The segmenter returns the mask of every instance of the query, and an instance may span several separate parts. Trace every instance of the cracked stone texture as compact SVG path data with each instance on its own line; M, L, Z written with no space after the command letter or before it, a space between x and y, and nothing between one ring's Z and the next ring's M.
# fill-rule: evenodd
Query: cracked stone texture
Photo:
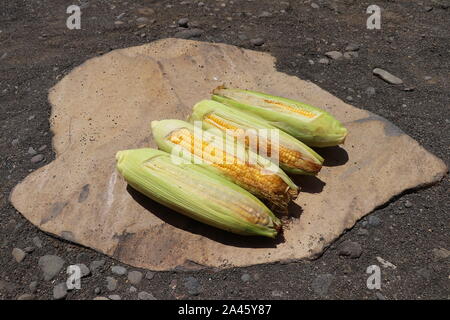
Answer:
M440 180L447 171L445 164L384 118L352 106L309 82L275 71L273 56L222 44L214 44L178 39L165 39L137 47L115 50L102 56L91 59L75 69L50 90L49 99L52 105L51 124L56 160L32 173L12 190L11 201L16 209L39 228L67 240L87 246L113 257L124 263L153 270L196 269L206 266L217 267L241 266L314 257L360 218L405 190L432 184ZM149 129L150 121L168 118L186 119L194 103L209 96L212 89L221 84L262 91L299 100L328 110L346 125L350 133L343 147L317 149L327 162L317 177L298 177L294 179L303 189L291 210L292 216L285 229L283 236L275 240L236 236L193 221L146 198L129 188L115 170L115 153L122 149L154 146Z

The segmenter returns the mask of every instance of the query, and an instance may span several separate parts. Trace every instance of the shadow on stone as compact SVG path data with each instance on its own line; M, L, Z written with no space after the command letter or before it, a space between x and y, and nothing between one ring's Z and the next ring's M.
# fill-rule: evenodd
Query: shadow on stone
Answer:
M153 214L165 222L175 227L191 233L200 235L229 246L252 248L276 248L277 245L285 241L283 234L280 232L277 237L273 239L262 237L237 235L199 222L183 215L169 208L162 205L140 193L128 185L127 187L127 191L136 202Z
M300 188L300 194L303 193L313 193L313 194L322 192L323 188L327 184L321 180L317 177L316 176L300 175L294 175L292 176L291 177L292 181Z
M348 160L349 159L348 154L346 150L338 146L332 146L334 147L316 148L315 147L315 151L325 159L323 165L324 166L329 167L340 166L345 164Z

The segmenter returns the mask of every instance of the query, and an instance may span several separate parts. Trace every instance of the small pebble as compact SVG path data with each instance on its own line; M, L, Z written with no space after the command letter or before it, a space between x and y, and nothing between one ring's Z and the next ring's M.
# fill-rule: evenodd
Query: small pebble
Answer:
M183 27L188 27L189 19L187 18L182 18L178 20L178 26Z
M25 248L24 247L24 251L27 253L33 253L35 249L34 247L30 246Z
M376 91L377 90L373 87L368 87L365 92L366 92L366 94L370 96L375 95Z
M151 271L147 271L145 277L145 278L149 280L153 279L153 278L155 274L155 273Z
M134 285L138 285L141 281L143 277L143 274L141 272L137 271L130 271L128 274L128 279L130 283Z
M15 248L12 250L12 254L15 260L19 263L23 261L26 255L26 252L19 248Z
M107 297L111 300L121 300L121 297L118 295L110 295Z
M249 274L248 273L244 273L241 277L241 279L243 282L247 282L250 281L251 278Z
M325 55L330 58L334 60L340 60L343 56L344 55L340 52L336 51L328 51L330 52L326 52Z
M89 268L92 271L90 272L95 272L99 269L104 266L105 262L105 260L95 260L90 263Z
M94 289L94 293L97 295L101 293L101 288L97 287Z
M34 237L32 240L34 245L39 248L42 248L42 242L39 237L35 236L37 237Z
M261 38L253 38L255 39L251 39L250 42L253 46L260 46L264 44L265 42L265 40Z
M77 264L77 265L80 269L81 273L81 277L83 278L89 276L91 273L90 269L84 264Z
M358 44L352 43L350 44L348 44L345 49L345 51L358 51L360 47Z
M127 269L125 267L121 266L113 266L111 269L112 273L116 274L117 275L125 275L127 273Z
M382 220L377 216L372 216L374 215L370 216L369 216L367 220L368 224L373 227L376 227L382 224Z
M362 252L362 248L360 244L349 240L345 240L339 247L339 251L338 252L339 256L341 256L348 257L353 259L358 258L361 256Z
M406 200L404 204L404 207L406 208L410 208L414 205L408 200Z
M118 282L115 278L111 277L106 277L106 281L107 283L106 288L107 286L108 291L112 291L116 290L118 286Z
M67 295L67 287L65 282L61 283L57 284L59 285L54 286L53 291L53 297L55 300L59 300L64 299Z
M195 296L201 293L202 289L199 281L195 278L191 276L191 277L186 278L184 285L187 290L188 288L188 293Z
M13 146L17 146L19 143L19 139L13 139L11 143Z
M139 24L145 24L149 22L149 18L145 17L140 17L136 19L136 22Z
M315 9L319 9L320 7L318 4L314 3L313 4L312 2L311 7Z
M28 293L24 294L23 294L18 297L17 300L34 300L35 298L36 297L32 294L26 294Z
M137 288L136 288L133 286L132 285L129 289L130 292L133 293L137 292Z
M329 59L325 58L322 58L318 60L318 63L323 64L329 64Z
M38 282L37 281L33 281L29 284L29 288L32 293L36 293L37 291Z
M28 150L28 154L31 155L36 155L37 154L36 150L32 147L29 147Z
M141 300L157 300L152 294L144 291L138 293L138 299Z
M33 163L37 163L41 162L44 158L45 157L41 154L38 154L36 155L31 158L31 162Z
M403 81L399 78L393 75L387 71L380 68L376 68L374 69L373 70L373 74L379 77L385 81L391 84L398 85L403 83Z
M359 54L356 52L352 52L352 51L350 52L346 52L343 54L344 58L349 59L358 58Z

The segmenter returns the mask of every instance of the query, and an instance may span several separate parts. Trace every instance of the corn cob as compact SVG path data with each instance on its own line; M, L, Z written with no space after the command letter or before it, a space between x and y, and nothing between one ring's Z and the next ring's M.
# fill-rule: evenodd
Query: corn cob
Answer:
M279 138L273 146L270 139L256 133L259 129L279 130L266 121L236 109L224 105L215 101L205 100L196 104L193 108L193 112L190 118L190 122L201 121L204 130L218 129L244 141L247 146L257 153L264 145L267 149L267 156L271 157L273 152L277 149L279 153L278 158L282 169L289 173L296 174L308 174L312 175L317 174L320 170L324 159L313 150L301 142L289 135L281 131L279 133ZM251 143L250 139L256 140L256 143Z
M243 235L259 235L273 238L281 228L281 222L260 200L235 184L197 165L177 163L171 155L157 149L136 149L120 151L116 153L117 169L125 179L133 188L159 203L196 220L224 230Z
M325 111L315 107L293 100L252 91L237 89L228 89L224 87L218 87L213 92L212 99L246 112L249 112L268 121L274 126L297 138L309 146L320 147L334 146L339 144L343 144L347 135L347 129L336 119L332 115Z
M243 152L235 151L242 146L235 143L231 143L221 135L211 134L186 122L177 120L152 121L152 130L154 138L160 149L165 151L182 157L226 178L244 188L258 197L266 199L279 209L285 211L290 200L298 195L298 188L291 180L279 167L254 153L250 151L246 151L243 145Z

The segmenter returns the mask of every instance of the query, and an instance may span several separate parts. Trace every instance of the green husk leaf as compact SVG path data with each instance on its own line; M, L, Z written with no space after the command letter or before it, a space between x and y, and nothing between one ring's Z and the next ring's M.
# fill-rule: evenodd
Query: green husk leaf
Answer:
M209 115L213 115L220 118L238 128L244 130L253 129L257 130L261 129L278 130L278 129L265 120L234 108L230 107L218 102L210 100L202 100L193 107L193 112L189 119L192 123L196 121L200 121L204 130L214 131L219 129L204 119ZM302 169L290 166L284 163L280 162L280 167L289 173L298 174L307 174L312 175L316 174L320 169L324 159L312 149L297 139L284 132L279 129L279 144L290 149L301 153L304 167ZM257 147L257 144L252 147Z
M222 87L218 87L213 92L212 99L227 105L255 115L264 119L269 122L274 126L284 131L308 145L316 147L322 147L333 146L344 143L347 134L347 130L339 121L326 111L297 101L285 98L248 90L234 89L230 89ZM309 116L302 115L279 107L280 104L286 106L299 110Z
M241 235L258 235L274 238L281 227L281 222L261 201L243 189L227 180L197 165L182 163L182 159L177 159L172 155L159 150L146 148L142 149L126 150L117 152L116 157L118 170L128 183L133 188L157 202L196 220L215 227ZM251 215L258 214L263 218L255 223L248 221L247 214Z
M151 124L153 136L159 148L164 151L175 155L190 163L194 163L239 185L258 197L265 198L281 208L285 207L290 200L298 194L298 187L277 165L249 150L245 150L245 146L225 138L224 136L215 132L204 131L199 127L195 127L190 123L184 121L172 119L153 121ZM282 201L278 196L271 199L269 194L263 194L250 185L243 184L238 177L231 177L227 175L220 169L201 159L187 150L172 142L168 138L173 131L185 128L194 134L196 133L203 137L203 141L208 141L215 144L222 150L234 150L239 147L243 152L240 154L236 154L242 164L248 163L248 159L256 159L256 164L271 174L275 174L281 178L288 186L288 190L286 190Z

